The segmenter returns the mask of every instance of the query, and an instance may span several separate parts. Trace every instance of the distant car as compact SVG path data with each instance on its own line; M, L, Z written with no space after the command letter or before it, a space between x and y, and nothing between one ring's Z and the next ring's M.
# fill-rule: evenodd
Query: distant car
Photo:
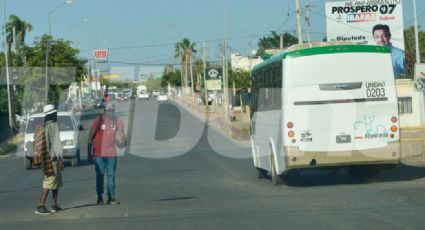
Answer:
M93 107L96 109L99 108L104 108L105 104L105 101L102 99L95 99L93 103Z
M78 165L80 161L80 150L79 135L79 131L83 129L81 125L78 125L76 120L72 112L58 112L57 117L57 122L60 134L60 138L63 149L64 159L71 159L71 165L74 166ZM34 155L33 148L34 137L34 133L38 125L44 123L44 113L38 113L30 116L27 123L25 130L24 143L24 165L26 169L32 168L32 160Z
M157 97L157 101L160 102L164 102L168 101L168 96L165 94L159 94Z
M93 103L92 99L88 98L83 98L81 99L82 107L85 108L87 107Z
M149 94L145 91L141 91L143 92L140 92L139 97L138 95L139 100L149 100L150 98Z
M153 90L152 95L154 97L156 97L162 93L158 90Z
M129 89L124 89L122 92L124 99L126 100L130 99L132 95L132 91Z

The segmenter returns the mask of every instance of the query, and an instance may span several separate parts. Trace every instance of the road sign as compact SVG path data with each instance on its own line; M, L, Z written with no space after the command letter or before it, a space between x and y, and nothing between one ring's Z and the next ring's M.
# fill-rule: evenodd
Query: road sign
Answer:
M222 68L209 68L205 69L205 72L206 80L210 80L223 79L223 73Z
M95 59L102 60L106 60L108 56L108 49L101 49L99 50L93 50L93 54L95 58Z
M221 90L222 88L222 84L220 79L217 79L213 80L206 80L206 85L208 90Z

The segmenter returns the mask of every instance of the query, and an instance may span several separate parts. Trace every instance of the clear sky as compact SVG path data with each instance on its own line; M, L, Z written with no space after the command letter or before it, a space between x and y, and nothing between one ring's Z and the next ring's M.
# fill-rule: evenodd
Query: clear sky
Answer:
M65 0L4 0L6 5L6 15L14 14L33 25L33 31L28 33L26 42L30 44L44 33L48 33L48 12L53 10L51 21L51 30L54 37L73 41L75 47L79 48L83 57L92 57L91 49L110 48L110 60L118 62L125 62L147 64L170 64L179 62L174 58L174 44L185 37L196 43L199 52L202 48L202 41L206 41L208 58L212 61L219 60L220 51L220 43L224 36L224 12L226 7L227 17L227 29L230 52L236 52L246 55L250 49L250 39L255 48L260 37L269 35L272 30L279 32L287 31L295 34L295 0L148 0L73 0L73 4L64 4ZM324 0L301 0L301 6L308 3L312 4L312 39L320 42L326 35ZM405 27L413 25L412 0L403 0ZM417 0L417 9L419 25L425 25L425 0ZM305 22L302 23L305 31Z

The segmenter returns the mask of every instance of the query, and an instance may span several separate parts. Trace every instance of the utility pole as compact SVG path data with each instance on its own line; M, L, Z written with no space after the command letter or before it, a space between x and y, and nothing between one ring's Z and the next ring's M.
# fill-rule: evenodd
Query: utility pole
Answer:
M223 68L224 66L223 73L223 78L224 84L223 88L224 96L225 104L224 102L225 110L225 118L226 120L229 119L229 111L228 84L228 77L227 58L227 6L225 1L224 10L224 35L223 58L224 63Z
M303 42L301 26L301 15L300 0L295 0L296 7L296 11L297 27L298 40L298 44L302 44Z
M280 50L283 50L283 36L281 33L280 38Z
M192 53L192 51L190 51L189 56L190 54L189 59L190 74L191 80L191 94L192 96L194 92L194 88L193 73L192 58L191 59Z
M307 24L308 33L307 34L307 39L308 43L311 43L311 26L310 9L311 4L310 6L310 4L306 4L305 6L306 10L306 13L305 20Z
M5 55L6 72L7 86L8 105L9 125L10 129L13 130L13 124L11 106L10 84L10 78L8 56L8 45L6 35L6 17L5 4L4 0L3 1L3 11L4 27L3 25L4 33L4 41L5 51L4 49Z
M253 49L252 44L252 34L249 34L249 57L248 55L249 61L249 71L251 74L252 62Z
M204 94L205 99L205 103L206 103L205 107L208 111L208 92L206 78L206 44L204 40L203 45L203 75L205 95Z
M416 56L416 62L417 64L420 63L420 50L419 46L418 29L417 19L416 10L416 0L412 0L413 7L414 21L414 30L415 38Z

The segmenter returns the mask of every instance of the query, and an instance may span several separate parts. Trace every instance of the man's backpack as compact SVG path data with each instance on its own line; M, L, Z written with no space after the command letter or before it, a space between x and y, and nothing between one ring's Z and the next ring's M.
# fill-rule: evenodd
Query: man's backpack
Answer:
M54 171L51 157L50 157L47 140L46 139L44 126L45 125L42 124L38 125L34 134L34 150L33 165L40 166L43 168L44 175L50 175L54 174Z

